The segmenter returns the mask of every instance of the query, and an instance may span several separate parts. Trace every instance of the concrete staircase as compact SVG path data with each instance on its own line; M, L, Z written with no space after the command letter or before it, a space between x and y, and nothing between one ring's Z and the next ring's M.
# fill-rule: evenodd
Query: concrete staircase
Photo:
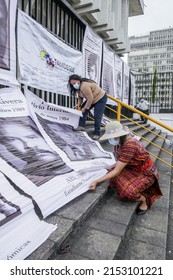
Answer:
M160 185L163 193L163 197L153 204L152 208L144 216L138 216L134 213L138 203L127 201L121 201L115 192L108 188L108 182L98 186L95 192L87 192L66 205L48 217L46 221L54 224L58 224L58 229L50 235L50 237L36 250L26 259L33 260L46 259L69 260L79 260L91 259L95 260L130 259L173 259L173 245L171 241L171 237L173 232L173 205L170 201L170 193L173 198L173 192L170 192L170 187L172 182L171 173L171 168L157 160L156 161L160 175ZM131 123L126 123L130 129L160 146L168 148L162 139ZM144 140L140 140L146 148L149 151L170 163L172 162L172 157L162 151L158 148L151 145ZM165 133L148 124L142 124L164 137L167 137ZM101 145L106 150L111 151L112 147L106 142L102 142ZM92 122L88 122L88 133L91 133Z

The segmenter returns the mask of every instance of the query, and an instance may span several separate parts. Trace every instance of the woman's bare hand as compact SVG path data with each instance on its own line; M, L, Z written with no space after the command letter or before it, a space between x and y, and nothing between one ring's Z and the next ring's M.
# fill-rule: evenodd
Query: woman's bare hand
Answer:
M89 187L90 190L95 190L97 186L97 182L95 181L91 183Z

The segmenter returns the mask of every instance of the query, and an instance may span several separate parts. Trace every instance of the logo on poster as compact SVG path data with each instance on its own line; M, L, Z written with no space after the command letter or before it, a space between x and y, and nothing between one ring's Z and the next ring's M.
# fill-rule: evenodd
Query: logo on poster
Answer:
M41 59L46 61L46 65L52 69L58 67L71 73L74 73L74 67L71 66L52 57L49 53L44 50L43 49L40 53L40 55Z

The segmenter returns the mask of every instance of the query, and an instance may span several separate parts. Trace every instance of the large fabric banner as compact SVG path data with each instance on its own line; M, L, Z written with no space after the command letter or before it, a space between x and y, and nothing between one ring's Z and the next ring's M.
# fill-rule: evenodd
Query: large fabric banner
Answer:
M113 97L115 97L115 69L114 64L115 66L114 59L114 53L104 42L103 47L103 62L102 79L102 87L105 92ZM115 105L115 102L111 101L113 100L108 99L107 103Z
M123 63L123 102L128 103L129 101L129 67L124 61Z
M112 154L104 151L96 142L90 139L81 132L75 132L72 128L77 125L79 119L80 113L73 109L70 109L76 113L63 110L57 106L48 104L31 93L29 98L29 91L26 93L29 105L33 117L28 116L27 108L25 111L27 115L18 117L20 110L16 111L16 116L9 117L10 113L6 112L8 117L0 117L0 124L1 134L0 141L1 171L13 181L18 187L32 198L38 206L43 217L47 216L74 198L87 191L90 183L107 172L106 167L114 162ZM14 101L7 105L10 112L14 105ZM24 108L24 104L19 103L18 107ZM13 99L18 99L13 94Z
M0 3L0 84L5 85L11 86L18 85L18 83L16 79L16 46L15 48L16 42L15 32L16 12L17 0L1 0Z
M85 30L85 34L83 44L83 77L85 77L94 81L98 84L100 83L100 71L101 67L102 51L102 40L92 29L87 26Z
M18 10L18 48L19 70L20 70L19 77L19 81L24 84L32 87L51 92L60 93L58 94L68 95L67 85L68 77L72 74L77 73L81 75L82 71L82 53L72 48L50 33L38 23L22 11Z
M18 260L25 259L29 255L49 237L49 235L58 227L51 224L45 223L43 220L41 221L36 214L32 200L28 198L22 194L18 191L18 186L13 183L10 179L0 172L0 232L0 260Z
M135 100L136 96L135 89L135 77L131 72L130 75L130 105L134 107L135 105Z
M111 154L103 150L101 146L98 142L92 140L86 133L82 132L77 132L72 129L78 125L79 117L81 112L73 109L69 109L59 106L55 105L45 102L41 99L33 94L29 90L25 89L25 93L33 119L43 136L46 140L52 149L54 149L63 159L65 163L72 168L77 171L89 167L94 169L99 166L105 166L106 162L110 162L111 158Z
M123 70L122 65L123 67L123 62L121 58L117 57L119 56L115 54L114 60L115 62L115 96L116 98L121 100L122 102L122 95L123 79L123 72L122 72Z

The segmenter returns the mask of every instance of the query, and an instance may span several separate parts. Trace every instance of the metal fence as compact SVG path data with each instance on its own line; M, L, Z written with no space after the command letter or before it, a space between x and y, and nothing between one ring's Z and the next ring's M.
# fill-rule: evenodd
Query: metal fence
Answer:
M152 98L153 80L154 74L139 74L135 75L136 83L136 104L140 97L145 97L148 101L150 104L150 112L153 113L173 113L173 72L163 72L157 74L156 89L156 94L154 103L152 102Z

